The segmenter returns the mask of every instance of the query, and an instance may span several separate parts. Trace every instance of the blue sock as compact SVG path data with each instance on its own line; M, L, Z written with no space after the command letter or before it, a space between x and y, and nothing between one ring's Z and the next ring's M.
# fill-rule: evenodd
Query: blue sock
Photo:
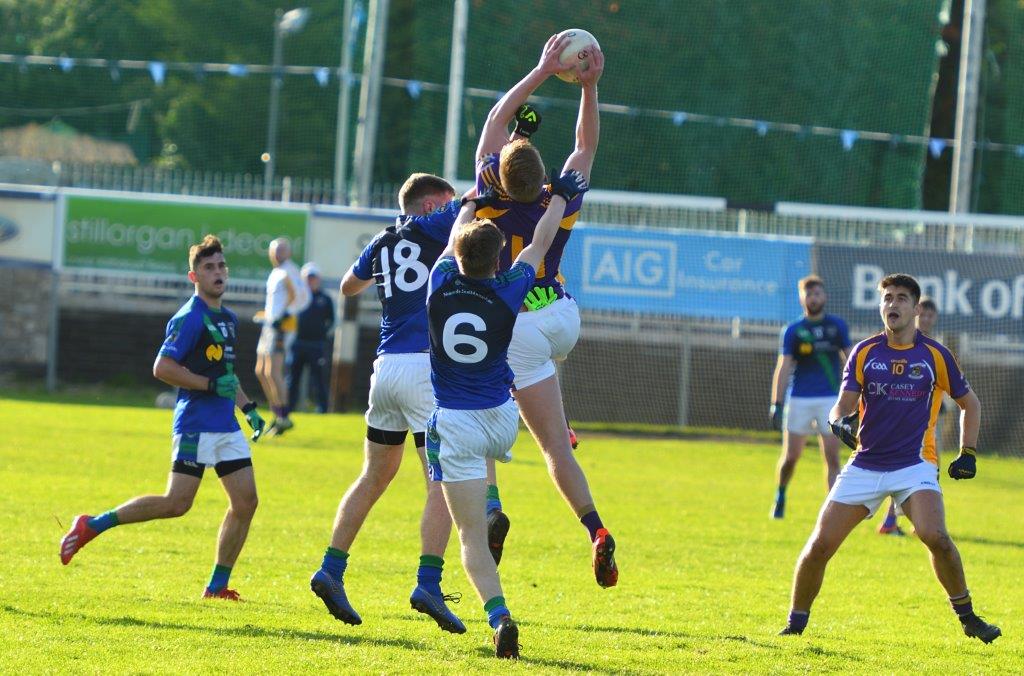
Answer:
M207 587L210 591L216 593L227 587L232 569L231 567L217 564L213 570L210 581Z
M348 553L332 547L328 547L325 553L322 564L321 569L328 573L331 577L337 581L342 581L344 573L347 567Z
M497 629L502 618L511 615L507 607L503 596L496 596L487 601L484 605L484 609L488 616L488 622L492 629Z
M785 503L786 486L779 485L777 489L776 498L776 502L780 502Z
M495 485L488 485L486 497L487 498L486 507L486 512L488 515L496 511L500 511L502 507L499 495L498 487Z
M897 525L897 518L895 510L895 503L891 500L889 508L882 526L889 528L893 527Z
M789 627L797 631L803 631L807 626L809 618L809 611L805 612L797 611L791 611L789 615L789 619L788 621Z
M99 534L109 529L119 525L119 520L115 510L111 510L96 517L90 518L87 522L88 527L95 531Z
M421 555L419 567L417 573L417 582L418 586L422 587L430 594L438 596L442 595L440 584L442 578L443 562L443 558L430 555Z
M597 537L597 531L603 528L602 522L596 510L594 510L584 515L580 520L581 522L588 530L592 541Z

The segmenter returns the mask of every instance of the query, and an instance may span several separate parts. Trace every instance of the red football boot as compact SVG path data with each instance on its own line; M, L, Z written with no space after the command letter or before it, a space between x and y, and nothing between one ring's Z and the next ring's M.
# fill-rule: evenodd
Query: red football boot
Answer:
M597 535L593 542L593 567L597 583L604 588L612 587L617 584L618 572L614 557L615 545L614 539L606 529L602 528L597 531Z
M234 601L241 601L240 594L235 590L229 589L225 587L216 592L209 591L209 588L205 588L202 597L204 599L220 599Z
M67 565L78 551L99 534L87 525L92 516L83 514L76 516L68 533L61 539L60 558L63 565Z

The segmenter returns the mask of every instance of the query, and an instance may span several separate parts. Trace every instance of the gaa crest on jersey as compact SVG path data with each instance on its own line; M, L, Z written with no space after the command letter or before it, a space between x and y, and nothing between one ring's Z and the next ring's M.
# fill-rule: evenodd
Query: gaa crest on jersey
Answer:
M221 345L211 344L206 348L205 355L207 360L213 362L222 360L224 355L224 347Z
M809 343L801 343L799 347L799 351L801 355L810 355L813 351L813 344Z
M907 370L908 377L915 380L918 380L924 377L924 371L927 365L919 363L914 363L909 366Z

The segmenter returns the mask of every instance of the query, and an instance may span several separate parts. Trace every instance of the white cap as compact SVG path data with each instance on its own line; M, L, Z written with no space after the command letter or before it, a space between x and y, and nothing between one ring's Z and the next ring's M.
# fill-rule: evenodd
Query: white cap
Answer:
M301 270L301 274L303 277L314 276L320 277L320 272L318 268L315 263L311 262L307 262L302 266Z

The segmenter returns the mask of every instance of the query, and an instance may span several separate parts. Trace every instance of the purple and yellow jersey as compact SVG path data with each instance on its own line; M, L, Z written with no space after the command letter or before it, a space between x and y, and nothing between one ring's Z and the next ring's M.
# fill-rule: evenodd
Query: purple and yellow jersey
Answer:
M475 216L489 219L495 223L506 237L506 244L499 257L499 272L509 270L520 252L531 243L536 225L547 209L551 198L550 185L544 185L538 199L531 203L524 203L511 200L501 187L499 176L499 154L495 153L481 158L477 164L476 188L480 193L492 187L501 201L496 206L478 209ZM564 279L559 273L559 267L565 246L571 234L573 226L578 218L583 199L582 193L568 203L557 233L548 251L537 270L535 285L541 287L552 286L560 298L566 294L563 288Z
M912 345L889 345L884 333L873 336L857 344L850 355L844 371L843 390L860 393L860 415L859 444L851 462L855 466L872 471L892 471L911 466L923 460L937 464L935 427L942 400L942 390L955 400L969 393L970 387L952 353L941 344L918 331Z

